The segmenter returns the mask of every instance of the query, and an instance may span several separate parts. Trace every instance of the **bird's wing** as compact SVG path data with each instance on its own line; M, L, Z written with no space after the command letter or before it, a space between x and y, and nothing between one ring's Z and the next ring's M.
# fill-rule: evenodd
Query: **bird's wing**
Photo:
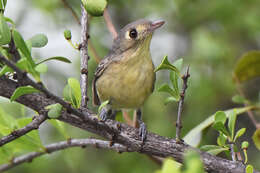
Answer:
M110 54L101 61L96 69L94 76L94 78L92 84L92 97L93 105L100 105L100 100L98 96L98 94L96 88L96 82L98 79L103 73L110 64L114 62L118 61L119 58L118 57L116 58L111 54Z

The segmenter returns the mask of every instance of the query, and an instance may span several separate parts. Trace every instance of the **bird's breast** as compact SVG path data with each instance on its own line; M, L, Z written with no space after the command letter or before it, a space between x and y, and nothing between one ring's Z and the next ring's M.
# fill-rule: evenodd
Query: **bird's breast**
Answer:
M132 57L128 57L124 58L120 61L114 62L106 69L102 75L98 80L96 84L99 97L101 101L110 100L112 107L117 108L136 108L141 107L148 96L152 93L155 79L154 66L151 59L149 51L148 53L141 55L136 54L132 54Z

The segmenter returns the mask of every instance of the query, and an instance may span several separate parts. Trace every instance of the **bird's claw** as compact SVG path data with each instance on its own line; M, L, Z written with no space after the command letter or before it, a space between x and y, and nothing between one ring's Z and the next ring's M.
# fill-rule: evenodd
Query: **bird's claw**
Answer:
M108 119L108 110L106 108L102 108L99 116L100 116L100 120L104 122Z
M139 129L139 135L141 138L142 142L144 142L146 140L147 132L146 126L144 122L141 122L139 126L140 126Z

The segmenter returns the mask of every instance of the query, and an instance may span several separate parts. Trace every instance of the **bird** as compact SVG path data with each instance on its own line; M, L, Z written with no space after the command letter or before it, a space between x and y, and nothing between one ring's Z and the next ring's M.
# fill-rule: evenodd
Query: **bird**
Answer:
M93 105L99 105L103 102L108 101L108 104L102 108L99 115L101 120L105 121L108 119L115 119L115 115L118 110L131 109L136 110L138 123L139 123L139 135L142 141L146 140L147 131L145 123L142 120L142 114L141 109L146 99L150 96L153 91L156 77L150 51L150 45L153 33L157 29L165 23L163 20L152 21L144 19L140 19L128 24L120 30L117 37L113 41L112 47L107 56L102 59L98 65L95 72L92 84L92 97Z

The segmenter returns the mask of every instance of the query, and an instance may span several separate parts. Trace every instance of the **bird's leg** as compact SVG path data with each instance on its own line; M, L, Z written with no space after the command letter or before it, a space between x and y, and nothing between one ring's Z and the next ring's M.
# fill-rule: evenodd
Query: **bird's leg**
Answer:
M112 109L107 107L108 106L106 106L102 108L100 112L100 116L99 114L101 121L106 121L108 118L109 120L112 113Z
M139 135L141 138L142 142L144 142L146 138L147 132L146 126L144 122L142 120L142 113L140 109L138 109L137 112L137 118L139 125Z
M116 115L118 111L119 110L112 110L112 112L110 116L109 115L109 119L115 120Z

